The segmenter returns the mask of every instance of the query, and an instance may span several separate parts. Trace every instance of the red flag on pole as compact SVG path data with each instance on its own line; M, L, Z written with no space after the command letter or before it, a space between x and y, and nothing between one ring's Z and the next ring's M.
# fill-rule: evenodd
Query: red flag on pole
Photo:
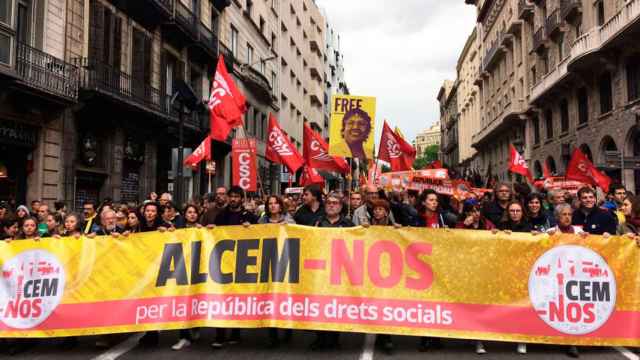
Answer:
M307 165L304 165L302 173L300 179L300 186L315 185L319 185L324 186L325 181L323 177L318 173L316 169Z
M204 160L210 161L212 159L211 150L211 139L208 135L202 142L184 161L184 166L194 168L196 168L199 163Z
M232 144L232 182L234 186L238 186L247 191L257 191L257 170L256 147L256 141L252 138L244 138L240 139L233 139Z
M414 148L388 126L387 122L385 121L382 133L378 155L378 159L385 161L390 163L392 171L406 171L411 169L416 156L416 152Z
M224 61L223 55L220 55L218 62L216 71L213 82L212 90L208 104L210 112L211 136L214 140L225 141L233 127L241 126L243 123L243 116L246 111L246 100L243 94L237 88L232 78L227 71Z
M543 165L543 177L546 179L550 179L552 176L552 174L548 166L548 163L546 159Z
M519 174L527 178L531 184L533 181L533 177L524 158L515 148L511 143L510 146L510 152L511 150L509 171L513 173Z
M611 178L599 171L580 149L576 148L568 165L566 173L566 179L575 180L601 187L605 192L609 192L609 187L612 181Z
M267 142L266 157L267 159L276 163L283 164L288 168L290 173L295 173L304 164L304 160L290 140L287 134L280 127L274 116L270 112L269 119L269 124Z
M319 170L336 171L344 174L349 172L349 166L345 159L337 156L330 156L328 153L328 145L321 136L317 133L306 123L304 123L303 155L306 163L308 166Z

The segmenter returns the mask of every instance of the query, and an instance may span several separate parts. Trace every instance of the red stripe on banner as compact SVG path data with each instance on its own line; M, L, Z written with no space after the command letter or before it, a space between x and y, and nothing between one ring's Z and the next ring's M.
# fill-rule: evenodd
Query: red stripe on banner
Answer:
M316 270L322 270L326 268L326 260L318 259L305 259L304 262L304 267L305 269Z
M555 336L572 337L555 330L543 322L532 307L499 305L445 303L390 299L373 299L357 297L275 294L236 294L204 295L168 297L73 304L61 304L48 319L32 331L73 329L202 320L230 320L237 321L274 320L311 323L332 323L344 325L363 325L461 331L472 331L536 336ZM637 325L640 321L640 311L615 311L603 326L590 334L575 337L637 339ZM273 314L259 314L265 301L273 301L275 310ZM187 312L183 317L173 313L174 304L187 304ZM368 310L373 306L377 307L378 319L372 319ZM313 317L312 303L318 304L319 313ZM295 309L295 314L284 314L280 310ZM14 330L0 323L0 331ZM391 315L389 319L382 318L385 313ZM220 304L227 304L223 312ZM296 306L287 306L292 303L301 304ZM227 312L229 307L236 313ZM329 307L332 311L323 311Z

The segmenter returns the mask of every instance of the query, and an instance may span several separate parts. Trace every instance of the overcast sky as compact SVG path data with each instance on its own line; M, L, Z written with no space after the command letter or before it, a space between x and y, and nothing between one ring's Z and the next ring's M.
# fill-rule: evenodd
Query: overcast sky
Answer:
M386 118L394 128L397 124L408 139L413 140L416 134L439 119L439 111L436 96L444 79L455 79L457 59L475 24L475 6L465 5L463 0L315 0L327 12L328 20L341 35L341 50L344 54L345 77L351 94L377 97L377 144L382 122Z

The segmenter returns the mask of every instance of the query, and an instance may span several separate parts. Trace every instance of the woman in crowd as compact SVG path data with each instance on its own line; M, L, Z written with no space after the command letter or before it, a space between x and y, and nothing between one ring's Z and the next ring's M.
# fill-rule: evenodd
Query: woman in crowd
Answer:
M295 224L293 217L287 212L285 212L285 204L281 197L275 195L271 195L267 199L264 216L263 214L259 219L257 224ZM279 339L278 329L274 328L269 328L269 347L274 348L278 347L280 343L280 337ZM286 328L284 339L286 343L292 338L292 330Z
M635 197L628 195L624 199L620 209L625 217L625 223L618 225L618 234L621 235L627 234L631 234L640 235L640 197Z
M526 214L530 224L533 230L542 233L555 226L555 222L553 218L552 219L552 214L545 211L543 205L543 201L544 197L538 193L532 193L527 196L526 201Z
M65 216L64 220L63 229L59 236L72 236L77 238L82 235L82 228L80 218L76 213L70 213Z
M140 232L140 216L138 212L134 210L127 212L127 223L125 227L125 231L127 231L130 233L136 233Z
M37 226L38 222L35 217L28 216L24 220L22 224L21 229L18 235L17 239L24 240L33 240L38 241L40 240L40 236L38 232Z
M462 213L456 226L456 228L461 229L484 230L491 230L495 229L495 225L490 221L481 215L481 206L476 199L470 199L464 202Z
M184 221L182 224L175 226L178 228L201 228L202 226L198 221L200 217L200 212L198 207L194 204L188 204L183 210L184 217ZM197 340L200 336L199 330L196 328L192 329L181 329L179 332L179 341L172 346L172 350L178 351L182 349L191 345L193 341Z
M51 236L59 235L61 231L60 226L60 222L61 222L58 217L58 214L53 211L49 211L46 218L47 232L48 235Z
M533 230L531 225L525 215L524 210L520 202L512 201L507 207L505 213L499 226L499 229L508 232L530 232Z
M267 204L264 215L262 215L258 221L259 224L294 224L295 222L292 216L287 212L285 212L285 206L283 201L281 197L274 195L272 195L267 198Z
M392 226L399 229L401 226L390 219L390 204L388 200L378 198L371 201L373 212L370 223L364 223L361 225L367 229L370 225L379 226ZM378 334L376 337L375 345L387 354L391 354L395 347L392 340L391 335L385 334Z
M127 206L126 205L123 205L119 206L116 212L117 225L122 228L126 230L128 218L127 216L129 211Z
M532 232L532 228L526 218L522 204L517 201L511 201L507 207L499 228L509 234L512 232ZM527 350L525 343L517 343L517 352L520 354L526 354Z
M16 214L17 219L21 227L25 219L30 216L30 213L28 208L24 205L21 205L17 207Z
M172 227L172 225L166 222L161 218L160 213L160 207L157 203L153 202L149 202L144 205L143 208L142 218L140 224L140 232L160 231L162 232Z
M7 216L2 222L3 231L2 232L3 235L1 240L5 240L10 241L15 239L19 233L20 226L18 218L14 216Z
M551 235L558 233L570 234L574 234L589 235L582 228L574 225L572 225L573 213L573 208L568 204L563 203L556 206L554 210L554 214L556 225L545 232Z

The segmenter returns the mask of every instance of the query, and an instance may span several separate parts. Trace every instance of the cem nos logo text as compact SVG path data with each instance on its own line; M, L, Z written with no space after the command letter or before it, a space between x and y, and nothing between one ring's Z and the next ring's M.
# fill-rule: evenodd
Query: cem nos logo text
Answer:
M598 254L590 249L581 246L567 245L553 248L542 255L537 261L531 271L529 279L529 294L531 303L539 317L551 327L565 334L572 335L582 335L590 333L596 330L606 323L615 309L616 299L616 283L614 274L604 259Z
M63 266L55 256L45 250L29 250L19 254L2 265L2 276L0 280L0 320L8 326L17 329L30 329L40 324L48 318L61 301L65 284L65 275Z

